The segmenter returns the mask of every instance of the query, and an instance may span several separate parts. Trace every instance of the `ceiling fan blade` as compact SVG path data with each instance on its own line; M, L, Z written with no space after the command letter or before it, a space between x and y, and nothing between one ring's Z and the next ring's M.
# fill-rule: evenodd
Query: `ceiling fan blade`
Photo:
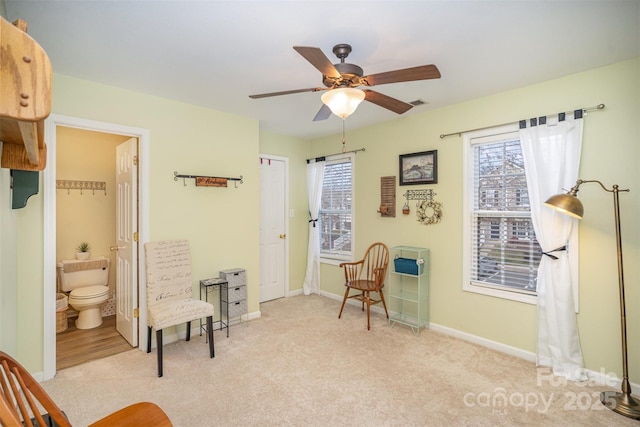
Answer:
M361 79L363 84L370 86L392 83L411 81L432 79L436 79L442 77L438 69L435 65L424 65L415 67L391 71L366 76Z
M318 48L314 47L294 46L293 48L325 76L333 78L339 78L342 76L335 67L322 51Z
M285 91L268 93L252 95L249 96L250 98L255 99L276 96L292 94L306 92L315 92L320 91L327 90L327 88L322 88L319 87L315 88L301 89Z
M329 118L331 114L331 110L330 109L327 105L323 104L321 108L316 115L313 120L314 121L318 121L325 120Z
M372 90L364 90L365 94L365 100L392 111L398 114L403 114L414 106L410 104Z

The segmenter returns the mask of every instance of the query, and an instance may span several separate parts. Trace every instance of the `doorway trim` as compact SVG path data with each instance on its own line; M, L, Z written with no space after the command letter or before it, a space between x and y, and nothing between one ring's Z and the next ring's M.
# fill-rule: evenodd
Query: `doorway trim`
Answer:
M52 114L45 121L45 141L47 141L47 165L43 172L43 362L43 380L52 379L56 373L56 323L55 319L56 291L56 154L56 128L60 126L121 135L138 138L139 198L138 244L141 248L149 239L149 160L150 130L74 117ZM146 325L147 321L146 304L140 303L146 300L146 286L139 286L145 275L144 251L139 251L138 274L139 304L139 342L146 342L147 330Z

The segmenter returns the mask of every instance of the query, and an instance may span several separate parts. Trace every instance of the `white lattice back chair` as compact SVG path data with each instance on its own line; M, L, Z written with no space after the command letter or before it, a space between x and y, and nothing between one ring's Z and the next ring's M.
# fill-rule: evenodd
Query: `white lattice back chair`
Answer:
M190 341L191 321L198 320L206 317L207 330L210 353L210 357L214 358L213 321L214 309L212 304L192 298L191 255L188 241L184 240L145 242L146 268L147 309L148 336L147 345L147 353L151 352L151 331L155 328L156 334L158 369L158 377L163 376L162 341L162 332L164 328L186 323L186 341Z

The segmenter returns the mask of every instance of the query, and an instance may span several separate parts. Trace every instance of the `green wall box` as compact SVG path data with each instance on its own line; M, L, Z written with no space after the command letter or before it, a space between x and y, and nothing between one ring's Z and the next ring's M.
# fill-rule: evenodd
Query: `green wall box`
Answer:
M31 171L15 170L11 170L13 192L12 197L12 208L16 209L25 208L28 198L38 193L39 181L39 171Z

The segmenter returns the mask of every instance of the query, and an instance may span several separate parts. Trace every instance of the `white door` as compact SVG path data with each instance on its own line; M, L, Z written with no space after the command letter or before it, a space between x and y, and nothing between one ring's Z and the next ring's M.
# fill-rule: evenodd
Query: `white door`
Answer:
M287 168L286 159L278 158L269 156L260 158L260 284L260 303L278 298L284 297L285 293L286 249L286 208Z
M138 207L137 180L137 138L132 138L116 147L116 247L111 249L116 249L116 295L117 299L116 310L116 327L119 333L134 347L138 345L138 319L134 315L134 311L138 306L137 264L138 256L138 244L134 236L137 232Z

